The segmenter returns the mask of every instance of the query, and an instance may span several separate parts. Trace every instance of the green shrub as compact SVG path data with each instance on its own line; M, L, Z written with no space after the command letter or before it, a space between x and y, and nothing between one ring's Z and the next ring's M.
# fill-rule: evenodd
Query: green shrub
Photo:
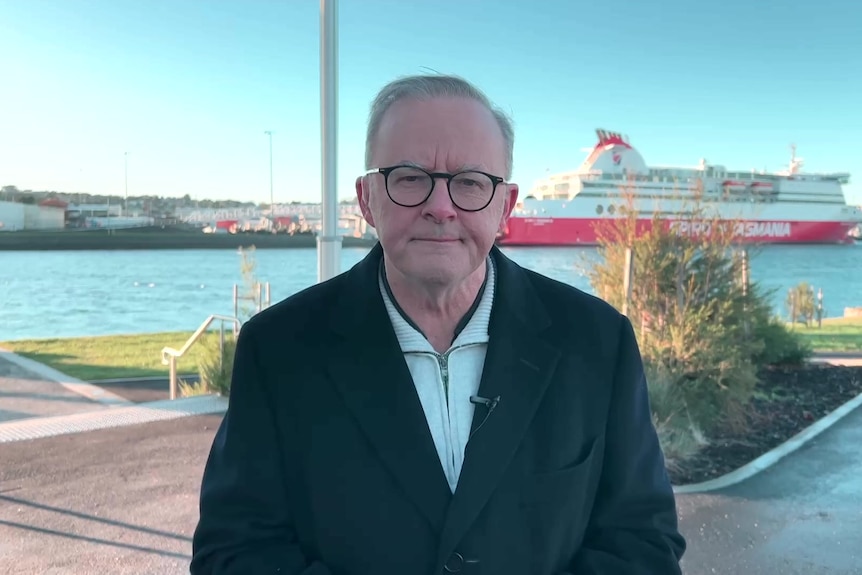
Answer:
M801 322L807 327L811 325L815 318L817 310L815 299L814 289L806 282L801 282L789 290L785 304L791 323Z
M682 394L676 393L675 376L663 369L646 365L646 374L649 384L649 398L653 420L662 448L667 469L678 471L685 462L707 444L704 434L692 418Z
M777 318L770 318L769 320L758 324L755 336L764 343L762 350L754 355L754 361L758 366L777 365L802 365L812 354L812 349L808 343L787 327L785 323Z
M616 207L621 216L596 230L599 237L598 259L586 269L594 291L627 314L635 328L648 373L654 416L664 448L674 462L682 460L704 445L710 432L723 425L744 426L760 369L768 364L804 361L808 353L803 343L772 316L771 295L754 282L744 280L746 263L732 233L736 222L722 222L693 196L675 229L659 216L660 205L649 226L637 224L637 212L632 209L632 195L623 194L623 204ZM628 250L633 263L630 294L623 293ZM745 253L757 249L749 245Z
M180 379L178 383L181 397L188 397L204 395L208 395L210 391L202 381L194 382L190 382Z
M226 397L229 396L236 344L236 338L230 333L225 333L224 348L221 350L219 337L206 338L200 341L204 349L199 365L200 384L206 389Z
M729 228L696 206L689 210L690 216L682 222L690 229L709 230L699 234L676 233L656 214L647 230L637 225L635 211L622 206L626 216L610 223L597 231L600 237L599 260L588 272L593 288L611 303L626 310L636 329L644 360L654 372L661 373L674 393L680 396L694 425L708 434L717 424L740 422L757 381L753 355L761 351L763 343L752 337L751 310L761 305L757 289L743 288L741 280L741 260L734 249ZM631 249L633 268L631 295L627 302L623 289L627 247Z

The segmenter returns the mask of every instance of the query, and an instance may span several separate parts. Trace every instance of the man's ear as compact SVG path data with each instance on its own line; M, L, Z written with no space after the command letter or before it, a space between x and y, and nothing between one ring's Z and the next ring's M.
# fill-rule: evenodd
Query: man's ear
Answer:
M362 215L365 220L370 226L375 227L373 216L369 206L370 190L366 183L364 176L359 176L355 182L355 189L358 202Z
M507 222L517 202L517 199L519 195L519 188L517 184L505 184L506 186L505 198L498 231L502 233L505 232L507 226Z

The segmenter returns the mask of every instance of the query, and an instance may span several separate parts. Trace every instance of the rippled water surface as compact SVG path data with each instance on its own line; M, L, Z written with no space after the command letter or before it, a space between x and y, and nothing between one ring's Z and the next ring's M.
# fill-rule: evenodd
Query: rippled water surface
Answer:
M232 285L242 283L239 252L231 250L152 251L0 252L0 340L182 330L194 330L208 315L215 313L233 315ZM783 301L788 288L804 280L823 290L826 313L830 316L842 315L844 307L862 306L862 245L848 246L769 246L751 260L752 279L777 290L775 300L776 311L783 312ZM255 255L258 279L271 284L273 303L316 282L318 257L315 249L258 250ZM522 265L591 292L583 270L583 262L596 255L591 248L507 248L503 251ZM366 255L367 249L343 249L341 270L346 270Z

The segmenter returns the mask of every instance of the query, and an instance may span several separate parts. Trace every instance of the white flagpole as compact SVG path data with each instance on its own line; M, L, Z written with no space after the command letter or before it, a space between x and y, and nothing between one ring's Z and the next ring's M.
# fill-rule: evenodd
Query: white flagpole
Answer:
M337 158L337 81L338 77L337 62L337 0L320 0L321 19L320 46L321 115L322 207L321 231L318 236L318 282L326 281L337 275L340 267L342 238L338 233Z

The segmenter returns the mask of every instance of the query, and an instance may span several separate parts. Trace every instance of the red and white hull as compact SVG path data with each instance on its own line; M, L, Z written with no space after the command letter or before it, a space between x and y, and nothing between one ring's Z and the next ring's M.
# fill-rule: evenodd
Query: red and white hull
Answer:
M498 240L499 245L544 247L555 246L597 246L599 232L610 224L608 218L550 218L514 217L509 220L506 231ZM734 236L742 243L777 244L841 244L852 243L853 239L848 233L857 225L852 222L826 221L774 221L752 220L741 222L732 222ZM686 233L691 224L688 220L665 220L668 226L682 234ZM652 219L642 219L637 221L638 229L648 229L652 223Z

